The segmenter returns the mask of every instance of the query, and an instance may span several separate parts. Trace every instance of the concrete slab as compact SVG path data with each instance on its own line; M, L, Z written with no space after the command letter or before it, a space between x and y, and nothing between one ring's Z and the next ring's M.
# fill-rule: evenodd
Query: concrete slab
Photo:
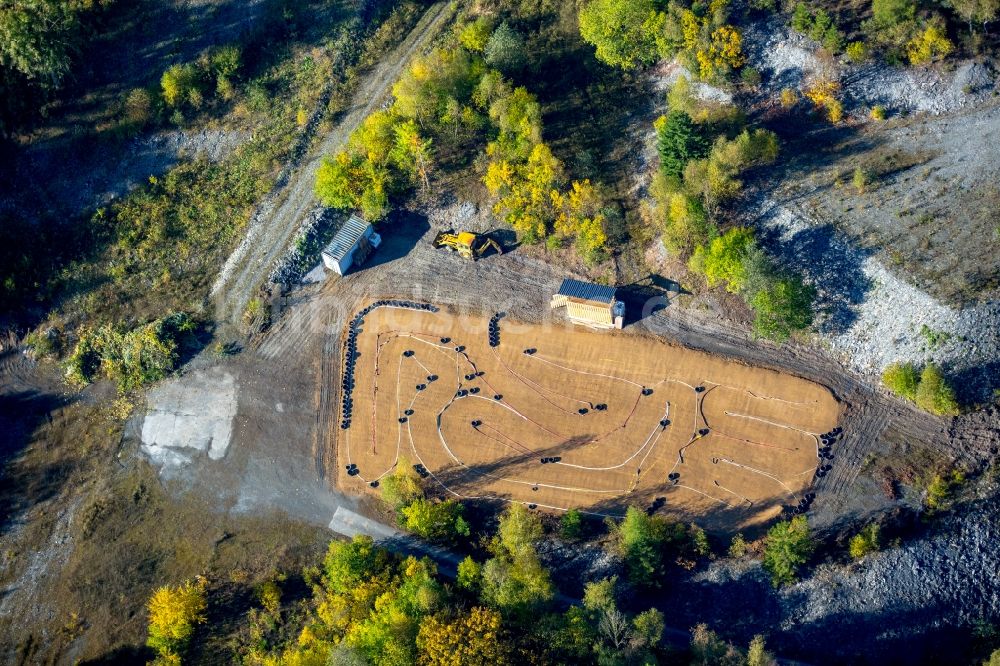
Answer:
M374 521L343 507L338 507L329 524L329 529L350 538L360 534L366 534L370 536L376 541L398 540L406 538L406 535L398 530Z
M161 383L147 394L148 409L142 425L141 436L144 451L155 465L168 468L186 465L199 455L206 455L214 461L225 457L231 440L233 420L237 410L236 384L232 375L220 368L211 368Z

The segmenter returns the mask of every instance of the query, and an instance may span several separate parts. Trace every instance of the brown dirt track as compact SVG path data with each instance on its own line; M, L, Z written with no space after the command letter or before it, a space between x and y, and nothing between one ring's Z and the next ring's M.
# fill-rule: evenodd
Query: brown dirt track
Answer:
M813 481L820 435L836 427L842 407L828 389L810 381L642 337L548 323L541 325L500 319L500 346L489 347L487 317L443 311L436 313L382 307L366 315L359 337L351 427L338 433L340 488L372 491L370 482L385 477L399 461L423 464L441 489L459 497L519 501L553 509L578 508L600 514L619 515L627 504L647 504L663 496L666 511L725 529L737 529L772 518L784 506L796 504ZM346 466L356 463L360 473L349 477ZM559 462L543 464L540 459L559 456Z

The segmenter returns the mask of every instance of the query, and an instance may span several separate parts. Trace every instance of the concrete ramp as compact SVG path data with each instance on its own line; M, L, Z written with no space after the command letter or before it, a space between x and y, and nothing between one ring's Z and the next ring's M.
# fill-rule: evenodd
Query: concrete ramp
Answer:
M351 538L357 535L362 534L371 536L376 542L403 539L406 535L402 532L380 523L374 521L343 507L338 507L333 516L328 526L333 531Z

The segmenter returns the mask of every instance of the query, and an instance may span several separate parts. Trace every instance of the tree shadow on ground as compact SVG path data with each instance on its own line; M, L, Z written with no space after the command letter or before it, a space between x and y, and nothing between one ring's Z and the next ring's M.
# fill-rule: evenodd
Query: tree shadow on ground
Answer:
M776 258L781 266L792 267L805 276L806 280L816 286L818 294L813 307L821 317L817 328L826 335L844 334L857 320L857 307L863 303L874 285L864 271L864 262L874 252L853 245L831 224L827 223L784 233L777 227L766 227L758 229L758 238L770 254Z
M382 243L362 265L353 267L349 273L359 272L404 258L421 242L427 237L430 230L430 225L426 216L412 211L400 209L393 212L385 223L376 227L376 231L381 235Z
M54 411L67 404L67 400L59 395L31 390L0 394L0 451L0 533L4 533L20 513L32 506L53 497L60 489L69 471L68 463L53 463L41 466L27 466L19 464L19 458L30 443L36 430L49 419Z
M657 274L650 274L645 278L633 283L617 287L616 297L625 303L625 326L632 325L655 313L667 308L675 297L691 294L679 282Z
M1000 386L1000 361L994 361L984 364L966 368L951 374L951 384L955 390L958 401L963 405L989 404L996 400Z
M586 434L573 437L557 444L495 459L493 461L465 466L453 465L435 473L434 480L444 488L472 484L484 477L495 477L509 471L516 475L521 467L532 464L542 466L541 459L558 456L583 447L593 440L594 435ZM530 502L530 497L517 498L525 502Z

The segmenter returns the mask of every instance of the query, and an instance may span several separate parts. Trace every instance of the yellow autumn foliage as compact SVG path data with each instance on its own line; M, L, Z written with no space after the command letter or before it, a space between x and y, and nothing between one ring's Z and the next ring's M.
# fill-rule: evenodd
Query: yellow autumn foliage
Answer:
M185 650L197 624L203 623L206 618L205 579L199 577L192 581L188 581L178 586L162 586L156 590L147 605L149 616L149 626L147 644L156 651L159 663L167 664L180 663L180 655Z
M417 645L420 652L420 664L427 666L504 666L511 662L501 639L501 617L496 611L474 606L469 612L449 621L439 616L430 616L422 622L417 637Z

